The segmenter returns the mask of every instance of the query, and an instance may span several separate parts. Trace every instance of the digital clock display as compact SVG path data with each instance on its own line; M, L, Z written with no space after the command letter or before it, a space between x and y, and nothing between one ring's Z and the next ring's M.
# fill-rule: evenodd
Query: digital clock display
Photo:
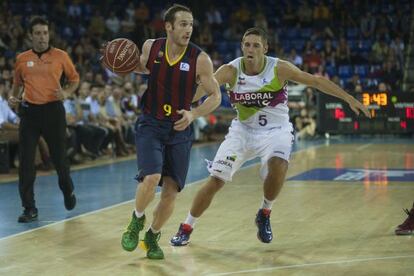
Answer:
M353 96L369 109L372 119L367 118L361 114L358 116L350 109L347 103L337 98L322 93L318 93L318 127L321 132L338 133L414 133L414 93L367 92L354 95Z
M364 92L366 93L362 93L362 101L363 105L368 106L372 104L375 104L379 106L387 106L388 102L388 96L386 92L376 93L368 93Z

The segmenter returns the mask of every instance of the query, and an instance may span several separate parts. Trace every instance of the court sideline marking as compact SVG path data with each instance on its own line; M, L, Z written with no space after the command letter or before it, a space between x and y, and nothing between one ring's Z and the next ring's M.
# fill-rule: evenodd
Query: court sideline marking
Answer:
M262 268L247 270L234 271L230 272L218 273L214 273L202 274L208 276L220 276L238 274L250 273L270 271L277 270L297 268L310 267L320 266L327 265L333 265L350 263L365 262L373 261L388 260L399 259L410 258L414 258L414 255L403 255L399 256L393 256L377 257L363 258L349 259L333 261L325 262L309 263L290 265Z
M16 237L25 234L39 230L48 227L52 226L69 221L82 217L100 212L121 206L132 202L136 200L134 199L131 200L122 202L103 208L88 212L79 215L66 219L61 220L36 228L35 228L18 233L0 238L0 242L7 239ZM295 155L300 152L312 149L315 149L328 146L325 144L321 144L319 145L311 146L307 148L301 149L294 152L293 151L291 155ZM243 167L239 170L244 170L249 168L255 166L261 162L256 162L254 163ZM193 185L194 185L200 182L204 182L206 178L204 178L197 181L186 184L186 186ZM156 193L159 194L159 192Z

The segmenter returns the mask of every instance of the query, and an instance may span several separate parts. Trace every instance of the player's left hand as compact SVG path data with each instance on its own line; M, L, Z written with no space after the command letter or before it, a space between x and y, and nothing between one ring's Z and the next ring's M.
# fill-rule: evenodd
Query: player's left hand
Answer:
M57 90L56 88L55 95L57 99L62 101L65 100L66 93L62 88L58 88Z
M358 116L360 112L364 112L363 113L366 117L371 118L371 114L366 106L365 106L360 102L354 98L353 97L348 103L351 109L352 109Z
M186 129L192 122L194 120L194 116L192 112L191 111L183 110L178 110L177 113L183 116L182 117L182 118L174 123L174 130L178 131L182 131Z

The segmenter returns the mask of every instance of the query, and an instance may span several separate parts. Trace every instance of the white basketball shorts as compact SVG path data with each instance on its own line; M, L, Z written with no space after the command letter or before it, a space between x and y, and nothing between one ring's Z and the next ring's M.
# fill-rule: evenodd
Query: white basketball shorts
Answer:
M260 176L264 180L268 173L267 161L272 157L279 157L289 162L291 152L294 138L292 125L289 123L284 126L274 127L270 129L254 129L244 125L237 120L233 120L228 133L219 148L213 162L209 162L208 169L211 175L216 177L225 181L231 181L234 173L247 161L260 156L261 162Z

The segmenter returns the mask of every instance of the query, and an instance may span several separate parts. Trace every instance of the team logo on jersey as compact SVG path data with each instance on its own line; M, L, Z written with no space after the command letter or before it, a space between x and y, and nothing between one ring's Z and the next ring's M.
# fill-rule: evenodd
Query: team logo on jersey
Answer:
M239 75L237 84L240 85L245 85L246 84L245 79L244 77L240 77Z
M28 61L27 63L27 67L33 67L34 66L34 62L32 61Z
M158 58L162 58L164 54L162 51L159 51L158 54Z
M183 71L189 71L190 69L190 65L188 63L182 62L180 64L180 70Z

